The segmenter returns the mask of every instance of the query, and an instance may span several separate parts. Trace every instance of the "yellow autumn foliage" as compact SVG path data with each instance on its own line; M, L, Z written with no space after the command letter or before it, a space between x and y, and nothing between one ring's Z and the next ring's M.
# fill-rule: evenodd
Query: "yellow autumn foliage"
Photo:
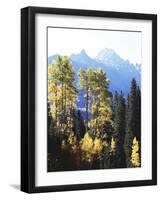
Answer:
M111 143L111 150L109 151L114 152L115 152L116 147L116 143L113 137L112 136Z
M94 142L93 153L95 154L99 154L102 150L103 149L103 145L100 139L96 138L95 137Z
M68 142L71 146L72 151L75 152L77 149L77 139L73 132L71 132L68 138Z
M93 140L91 136L90 136L88 132L83 136L85 137L81 140L80 144L82 151L88 152L91 153L93 148Z
M134 167L139 167L140 165L139 150L139 144L136 138L136 137L133 138L132 147L131 162Z
M84 135L84 137L80 142L80 147L83 153L83 155L82 159L88 162L92 162L95 156L96 157L100 156L101 153L103 148L103 144L101 140L102 139L96 138L93 139L88 132Z

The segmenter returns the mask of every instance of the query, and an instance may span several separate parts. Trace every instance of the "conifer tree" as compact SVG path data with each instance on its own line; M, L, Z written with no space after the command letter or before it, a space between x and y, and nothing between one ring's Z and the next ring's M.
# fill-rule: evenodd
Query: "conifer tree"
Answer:
M109 95L108 88L109 84L109 80L106 77L106 75L100 67L95 73L95 79L91 79L93 80L92 87L91 92L92 90L92 97L91 112L91 116L90 125L93 131L93 134L102 138L107 139L107 137L111 137L112 132L113 130L112 111L111 105L112 105L111 97Z
M115 136L117 145L116 149L117 157L117 166L120 167L125 167L126 165L125 156L124 147L123 149L125 137L125 111L126 107L124 95L123 96L122 90L120 94L116 92L115 94L114 101L114 107L113 105L114 112L114 116L115 132Z
M74 131L76 135L79 140L84 137L85 131L86 133L84 121L82 116L80 110L76 111L75 109L73 114L74 124Z
M50 113L53 120L52 126L48 130L51 134L48 145L51 153L50 156L51 156L50 160L52 160L52 164L51 168L55 169L59 169L70 168L71 163L71 155L69 150L70 145L68 140L69 136L73 134L72 129L73 131L73 111L75 107L75 100L77 96L77 91L74 85L74 72L71 64L69 60L66 56L60 56L48 66L48 98L51 109ZM65 152L62 148L62 140L64 145L69 148Z
M140 140L141 130L141 104L140 99L141 101L140 95L140 91L139 87L138 87L135 79L133 79L132 78L130 91L127 104L126 119L127 122L126 127L126 132L125 149L127 161L127 166L130 167L131 167L130 156L131 156L132 146L132 141L135 136L137 140ZM140 144L140 141L139 142Z
M56 127L58 131L64 134L64 133L69 132L66 130L72 129L72 112L75 105L75 101L77 92L75 87L74 86L73 81L74 83L74 73L72 67L72 65L69 60L66 56L59 56L48 68L48 97L52 106L51 112L53 117L54 118Z
M79 86L80 88L85 90L86 94L85 96L86 100L86 104L89 106L86 105L86 108L88 107L88 112L90 112L90 119L86 109L86 119L87 120L86 125L86 133L83 139L90 134L90 136L94 139L98 138L103 146L103 144L107 145L108 142L110 146L111 139L113 132L112 110L111 94L108 92L109 81L106 77L106 75L100 67L97 71L95 71L91 68L86 69L88 70L83 70L81 69L79 73ZM94 163L93 165L94 169L97 165L98 167L98 162L94 159ZM107 148L104 148L104 156L102 153L102 158L107 155L109 156L105 149ZM88 96L88 101L87 99Z
M82 67L79 71L78 75L79 77L79 81L78 85L79 89L83 89L85 92L85 96L84 94L85 100L85 106L86 118L85 123L86 121L86 132L88 129L89 115L91 102L92 100L92 91L95 77L95 73L93 69L91 68L86 69L88 70L83 70Z
M136 100L137 98L136 102L137 100L136 105L136 131L135 135L138 140L141 141L141 92L139 86L137 86L136 95Z

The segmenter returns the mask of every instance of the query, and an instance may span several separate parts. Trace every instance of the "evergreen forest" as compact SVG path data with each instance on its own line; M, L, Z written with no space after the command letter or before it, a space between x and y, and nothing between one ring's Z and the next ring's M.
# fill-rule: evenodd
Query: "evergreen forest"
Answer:
M48 89L47 110L48 114L47 151L47 166L48 172L57 171L83 170L100 169L129 168L141 166L141 93L140 88L134 77L129 86L129 92L127 96L121 91L116 91L112 93L109 89L110 81L108 78L108 74L103 71L101 67L95 70L94 67L80 68L79 71L74 71L72 64L67 56L59 56L48 65ZM83 102L83 108L79 108L77 104L78 100Z

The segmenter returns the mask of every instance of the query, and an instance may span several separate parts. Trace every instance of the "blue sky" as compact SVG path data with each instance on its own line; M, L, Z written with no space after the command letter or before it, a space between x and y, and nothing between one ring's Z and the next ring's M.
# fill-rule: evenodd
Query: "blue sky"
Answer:
M69 29L52 28L48 28L48 56L55 54L65 55L69 56L73 53L79 53L83 48L87 53L87 54L93 58L97 56L97 55L102 49L107 48L113 49L116 53L124 59L126 60L127 59L134 64L137 63L141 64L141 32L136 32L114 31L109 31L91 30Z

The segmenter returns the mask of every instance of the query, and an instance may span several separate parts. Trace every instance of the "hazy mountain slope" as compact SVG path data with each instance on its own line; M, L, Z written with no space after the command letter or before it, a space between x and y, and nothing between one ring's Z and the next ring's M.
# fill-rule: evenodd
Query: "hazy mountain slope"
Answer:
M131 79L135 78L139 86L140 84L140 74L141 68L139 64L133 65L135 64L132 64L127 60L122 59L114 50L106 48L99 52L95 59L90 57L89 57L87 53L83 49L80 53L76 54L71 54L70 59L73 65L74 70L76 73L76 81L74 82L77 82L77 74L80 68L81 68L85 69L89 67L92 67L97 70L100 66L106 74L108 79L110 80L110 90L113 92L122 90L127 97L127 93L128 95ZM54 60L55 60L58 55L56 54L57 55L50 56L48 59L48 63L50 63Z

